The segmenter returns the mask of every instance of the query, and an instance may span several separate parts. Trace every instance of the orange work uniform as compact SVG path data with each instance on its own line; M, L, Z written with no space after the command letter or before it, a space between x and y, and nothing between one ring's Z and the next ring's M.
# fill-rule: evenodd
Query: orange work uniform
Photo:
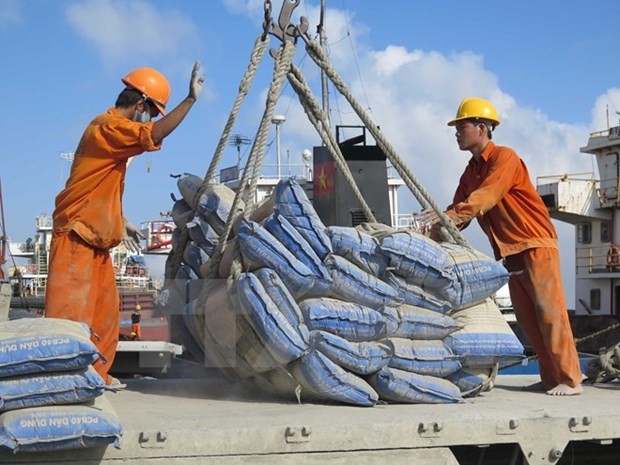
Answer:
M526 166L514 150L489 142L483 151L479 161L472 157L461 178L451 205L446 212L462 229L475 217L490 241L496 259L504 258L507 269L512 272L509 281L510 295L517 319L539 359L541 379L544 387L549 390L561 383L574 387L581 384L582 376L566 307L564 292L561 280L560 262L556 232L546 207L531 181Z
M122 210L122 198L126 168L128 159L145 151L153 151L161 149L161 144L155 144L151 135L153 123L137 123L119 114L116 109L112 108L104 114L97 116L86 129L76 149L70 175L65 187L56 198L56 206L53 216L53 234L50 249L48 277L46 292L45 313L47 317L63 318L86 323L92 330L91 337L103 357L94 363L94 367L109 385L111 379L108 373L115 357L120 328L119 299L113 266L109 250L120 243L124 235L124 222Z

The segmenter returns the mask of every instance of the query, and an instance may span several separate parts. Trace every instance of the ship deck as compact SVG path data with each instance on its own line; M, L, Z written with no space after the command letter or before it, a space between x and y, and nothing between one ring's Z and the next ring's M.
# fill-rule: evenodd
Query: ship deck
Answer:
M124 429L121 448L108 447L39 454L0 454L0 463L23 464L63 463L78 464L236 464L364 464L389 463L395 465L416 463L453 465L471 463L541 464L554 463L579 463L579 454L597 454L615 459L596 463L618 463L620 428L620 382L584 386L584 395L560 398L525 391L521 388L538 380L535 375L500 375L491 391L456 405L380 405L370 408L292 402L288 403L261 396L249 396L247 390L235 387L217 378L169 379L131 379L126 390L106 394L118 414ZM581 452L587 443L589 452Z

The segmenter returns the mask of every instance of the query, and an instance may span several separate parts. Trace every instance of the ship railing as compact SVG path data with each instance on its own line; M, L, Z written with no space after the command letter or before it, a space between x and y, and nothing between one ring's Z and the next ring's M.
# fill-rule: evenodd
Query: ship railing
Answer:
M53 226L53 219L51 216L45 215L40 215L36 217L35 222L36 226L36 230L51 230Z
M577 274L584 273L607 273L620 271L620 247L609 244L599 245L589 247L577 248L575 256L575 262Z
M172 247L172 235L176 227L175 223L170 219L163 219L144 222L141 223L141 231L146 238L146 247L144 251L146 253L168 253Z
M579 181L586 181L598 183L598 181L594 177L594 172L583 172L579 173L566 173L555 175L537 176L536 181L537 186L544 184L549 184L549 181L554 182Z
M598 206L601 208L613 207L618 205L618 195L620 191L620 178L616 177L603 179L595 179L592 172L580 173L542 176L536 178L537 187L541 185L564 182L587 182L592 184L594 192L598 201Z
M616 126L607 129L593 132L589 134L589 138L596 137L608 137L609 139L613 139L620 138L620 126Z
M394 228L401 229L406 229L410 227L412 223L412 214L392 214L392 224Z

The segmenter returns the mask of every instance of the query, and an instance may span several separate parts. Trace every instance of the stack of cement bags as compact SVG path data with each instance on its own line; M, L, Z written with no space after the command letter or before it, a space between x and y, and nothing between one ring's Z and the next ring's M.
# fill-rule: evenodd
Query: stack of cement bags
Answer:
M368 226L357 228L326 226L322 224L301 186L293 178L277 184L273 197L273 207L259 219L243 219L230 240L239 246L244 271L234 284L226 282L211 287L206 302L185 294L187 314L204 315L203 319L185 320L186 335L194 334L189 343L203 351L205 362L278 395L371 406L380 400L413 403L455 403L490 387L498 363L522 358L523 349L490 297L507 282L508 274L500 264L478 252L453 244L439 244L418 233ZM183 287L191 286L198 272L188 259L178 274ZM204 238L193 238L186 251ZM209 216L201 216L201 221L216 224ZM177 293L176 301L183 301L183 293Z
M0 323L0 448L15 452L35 452L100 446L110 444L118 447L122 431L118 418L107 400L101 395L108 389L100 375L90 365L99 358L99 353L90 339L90 329L85 325L67 320L48 318L25 318Z

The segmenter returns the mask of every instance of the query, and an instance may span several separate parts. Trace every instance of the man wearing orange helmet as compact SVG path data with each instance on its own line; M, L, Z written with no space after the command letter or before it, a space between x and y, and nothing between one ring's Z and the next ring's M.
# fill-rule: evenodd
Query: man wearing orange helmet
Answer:
M460 149L473 154L461 178L452 203L446 212L458 228L464 229L475 217L489 239L496 259L503 259L508 270L512 272L509 281L510 295L517 319L539 359L541 382L536 386L552 395L576 395L582 393L582 376L567 311L561 277L557 235L545 205L531 182L527 168L515 151L507 147L497 146L491 141L492 131L501 123L492 103L480 98L466 98L461 102L455 118L447 124L456 128L456 139ZM435 226L432 231L433 237L439 238L438 216L433 212L421 221Z
M115 358L120 326L119 297L109 250L122 242L127 234L135 234L135 229L123 220L122 199L126 169L131 158L144 152L160 150L164 139L180 125L200 95L205 78L200 72L200 62L195 62L192 70L188 96L173 109L165 113L171 89L164 75L151 68L138 68L121 80L126 86L118 96L115 106L97 117L88 125L76 149L69 177L64 188L56 198L56 206L53 216L53 235L50 247L48 278L45 306L45 317L63 318L86 323L90 326L93 340L102 356L93 366L110 386L121 386L120 382L107 374ZM163 118L150 121L159 115Z

